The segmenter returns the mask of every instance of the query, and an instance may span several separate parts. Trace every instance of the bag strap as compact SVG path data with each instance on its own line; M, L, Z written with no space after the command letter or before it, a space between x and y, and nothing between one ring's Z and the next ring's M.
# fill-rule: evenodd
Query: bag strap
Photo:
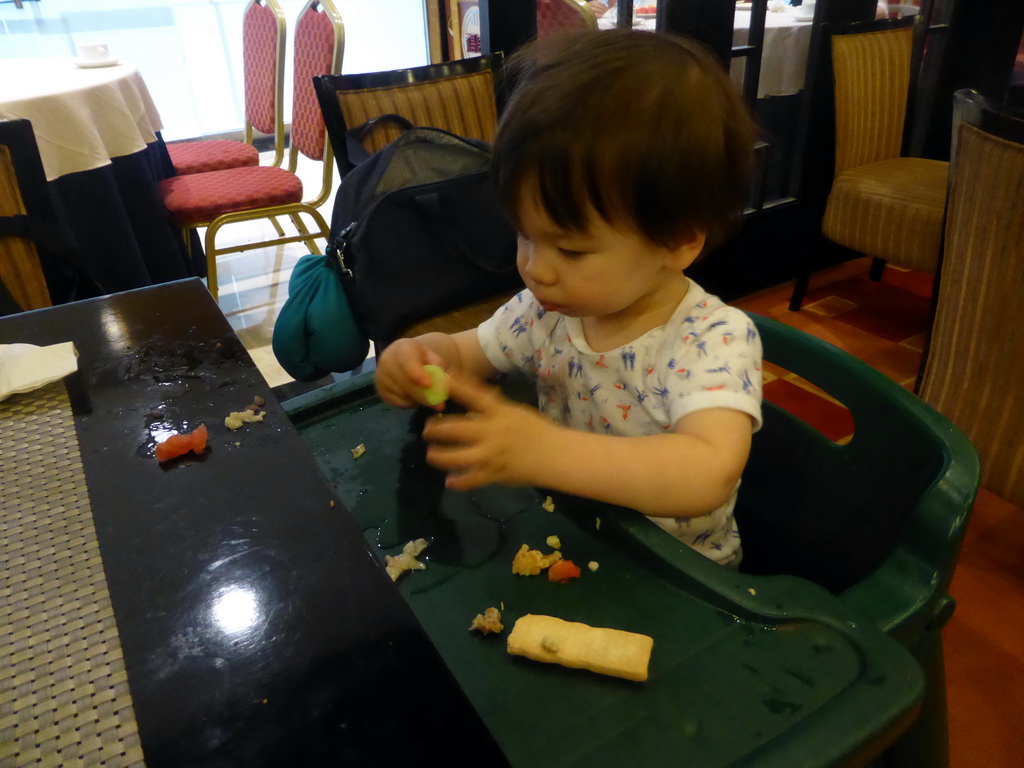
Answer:
M353 165L357 165L370 157L370 153L363 147L362 140L377 126L389 122L397 123L404 131L417 127L404 116L394 113L387 113L368 120L360 125L350 129L346 133L346 145L349 159Z

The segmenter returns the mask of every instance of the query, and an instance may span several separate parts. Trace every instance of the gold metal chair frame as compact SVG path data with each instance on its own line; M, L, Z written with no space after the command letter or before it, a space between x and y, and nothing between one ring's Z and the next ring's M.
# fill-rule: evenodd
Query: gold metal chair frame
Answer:
M322 254L316 238L329 239L330 226L318 210L330 196L333 176L333 152L325 130L322 181L321 188L316 197L307 201L223 214L209 221L189 224L185 229L185 241L189 243L188 230L206 227L204 239L207 261L207 285L214 298L219 296L217 256L261 248L304 242L313 254ZM269 240L261 240L218 249L215 243L217 234L225 225L268 218L277 232L277 237ZM344 24L332 0L308 0L298 15L299 20L311 6L318 5L327 13L334 30L334 53L331 64L331 74L340 72L344 49ZM277 220L278 215L289 217L299 234L287 236ZM299 150L293 144L289 149L288 172L296 173ZM302 213L308 215L315 225L315 231L309 231L301 217ZM283 13L278 18L280 35L279 42L283 48ZM279 73L280 87L283 94L283 68ZM283 140L278 146L283 156ZM277 103L280 110L283 99L279 99ZM274 165L280 165L280 157ZM280 123L283 133L283 119ZM275 0L267 0L269 5Z

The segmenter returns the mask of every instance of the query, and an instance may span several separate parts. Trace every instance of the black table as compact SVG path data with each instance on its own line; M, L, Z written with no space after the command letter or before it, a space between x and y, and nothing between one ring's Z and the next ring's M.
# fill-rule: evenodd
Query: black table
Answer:
M370 554L360 530L341 507L310 454L202 283L186 280L0 319L0 343L23 342L43 345L72 340L79 352L79 372L66 380L94 527L147 766L238 766L365 765L388 758L450 764L452 741L485 764L504 764L503 757L398 591ZM4 498L4 520L11 547L16 531L41 538L29 555L10 558L3 580L47 548L48 529L32 530L51 501L49 489L42 501ZM200 422L209 426L208 452L160 465L152 456L154 442L168 429L190 429ZM67 640L60 620L38 623L54 636L45 645L45 656L68 650L71 670L116 649L90 649L90 628ZM2 628L23 639L18 627L60 607L29 596L35 583L62 576L15 580L10 603L29 617ZM265 398L266 420L233 433L224 426L224 417L258 397ZM31 467L44 459L29 445L14 445L2 458L1 478L10 490L18 463ZM27 670L20 681L35 680L53 659L30 660L19 650L15 661ZM0 741L31 728L40 708L26 711ZM106 684L90 680L97 707L111 706ZM95 720L130 719L132 710L116 706ZM69 568L62 573L85 589L93 578ZM63 701L63 717L88 718ZM65 478L51 490L60 495L73 480ZM70 455L56 461L70 466L76 446L64 447ZM85 750L88 738L64 748ZM57 683L57 702L70 694Z

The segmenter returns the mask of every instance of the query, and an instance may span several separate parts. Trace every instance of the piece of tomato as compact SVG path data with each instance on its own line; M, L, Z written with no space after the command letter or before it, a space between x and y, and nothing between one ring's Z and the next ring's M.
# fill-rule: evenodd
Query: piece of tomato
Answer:
M563 559L556 562L551 565L548 570L548 577L550 581L556 581L564 584L573 578L578 578L581 574L581 569L571 561Z
M190 433L172 435L155 447L155 456L159 462L167 461L191 451L200 455L206 448L208 437L208 431L205 425L201 425Z

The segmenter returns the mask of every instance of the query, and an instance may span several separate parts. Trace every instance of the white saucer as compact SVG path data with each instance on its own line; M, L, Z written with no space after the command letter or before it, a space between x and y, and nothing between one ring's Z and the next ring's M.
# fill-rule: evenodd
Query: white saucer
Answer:
M83 68L97 68L113 66L119 64L120 60L116 58L100 59L89 59L77 58L74 61L76 67Z

